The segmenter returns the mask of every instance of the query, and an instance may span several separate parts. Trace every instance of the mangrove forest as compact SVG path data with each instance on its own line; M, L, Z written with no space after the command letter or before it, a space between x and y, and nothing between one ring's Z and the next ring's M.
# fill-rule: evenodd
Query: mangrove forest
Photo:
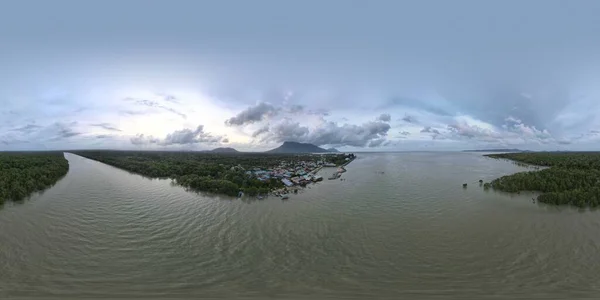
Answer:
M9 152L0 152L0 205L9 200L16 201L21 200L27 197L34 192L41 191L53 185L69 171L69 165L62 152L29 152L25 153Z
M539 202L558 205L572 205L580 207L595 207L600 205L600 152L527 152L525 153L515 153L493 154L485 155L492 158L507 159L521 163L549 167L538 171L523 172L501 177L492 181L489 186L498 190L508 192L537 191L543 193L536 198Z
M249 195L266 194L273 190L284 186L281 180L277 178L270 178L266 180L260 180L253 172L267 171L282 165L293 166L306 162L313 162L320 161L334 165L340 165L346 162L344 154L313 155L309 154L296 154L236 153L218 153L182 151L178 152L164 151L131 151L87 150L85 151L73 151L72 153L150 178L170 178L177 184L192 190L233 196L237 196L240 191Z

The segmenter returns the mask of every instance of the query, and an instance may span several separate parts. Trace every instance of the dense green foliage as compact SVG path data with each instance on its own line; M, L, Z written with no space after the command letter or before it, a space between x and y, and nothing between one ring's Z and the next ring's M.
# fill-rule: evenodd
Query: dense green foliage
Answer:
M68 172L69 166L68 162L64 157L63 153L55 152L37 152L25 153L5 152L0 154L0 204L8 200L18 201L25 198L34 192L43 190L53 185Z
M275 188L279 188L283 186L280 180L273 178L263 182L245 172L256 168L264 170L275 168L282 162L293 164L300 161L311 161L324 160L338 165L345 162L345 157L341 155L312 155L308 154L298 155L285 154L243 153L181 152L145 151L74 151L75 154L142 175L155 178L169 178L174 179L176 183L188 188L195 190L235 196L241 191L249 195L264 194Z
M508 192L531 191L538 191L543 193L538 197L538 201L551 204L568 204L583 207L589 206L594 207L600 205L600 152L531 152L525 153L491 154L486 156L494 158L501 158L529 164L550 167L539 171L521 172L496 179L490 183L494 189Z

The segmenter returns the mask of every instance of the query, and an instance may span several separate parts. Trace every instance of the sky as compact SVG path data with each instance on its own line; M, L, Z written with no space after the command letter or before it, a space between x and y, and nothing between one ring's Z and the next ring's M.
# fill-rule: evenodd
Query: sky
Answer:
M276 147L284 141L306 142L347 151L440 151L470 149L515 148L534 150L600 150L600 51L600 1L513 0L495 1L466 0L374 1L329 0L325 1L152 0L54 1L8 0L0 2L0 150L108 149L173 150L201 150L230 146L242 151L260 151Z

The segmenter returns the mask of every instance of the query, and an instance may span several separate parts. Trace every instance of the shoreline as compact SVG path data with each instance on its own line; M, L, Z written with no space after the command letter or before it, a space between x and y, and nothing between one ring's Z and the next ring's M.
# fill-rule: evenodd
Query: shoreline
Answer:
M326 180L324 179L319 181L313 182L304 186L299 185L295 185L291 187L285 187L276 189L269 192L266 196L270 196L281 197L284 195L297 194L304 190L311 185L315 185L319 182ZM344 168L356 158L354 158L339 166L333 167L327 167L321 166L314 170L309 173L315 175L324 168L337 168L337 169L341 168L344 170L341 172L337 171L333 173L338 175L335 179L341 178L341 174L348 171ZM253 196L248 196L251 197Z
M531 200L553 205L566 205L580 207L600 207L600 189L597 185L600 180L600 153L582 153L578 152L568 153L528 152L530 153L490 154L485 156L497 159L505 159L526 167L535 167L535 171L518 172L510 175L502 176L491 181L488 186L495 190L515 194L523 192L530 192L538 194Z

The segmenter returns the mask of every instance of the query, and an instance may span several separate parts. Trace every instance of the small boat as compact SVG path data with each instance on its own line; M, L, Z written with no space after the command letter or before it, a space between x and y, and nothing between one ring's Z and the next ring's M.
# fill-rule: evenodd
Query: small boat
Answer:
M281 196L283 197L280 199L285 200L289 199L289 196L287 195L283 195L285 196Z
M257 199L262 200L264 197L260 195L259 196L258 194Z

